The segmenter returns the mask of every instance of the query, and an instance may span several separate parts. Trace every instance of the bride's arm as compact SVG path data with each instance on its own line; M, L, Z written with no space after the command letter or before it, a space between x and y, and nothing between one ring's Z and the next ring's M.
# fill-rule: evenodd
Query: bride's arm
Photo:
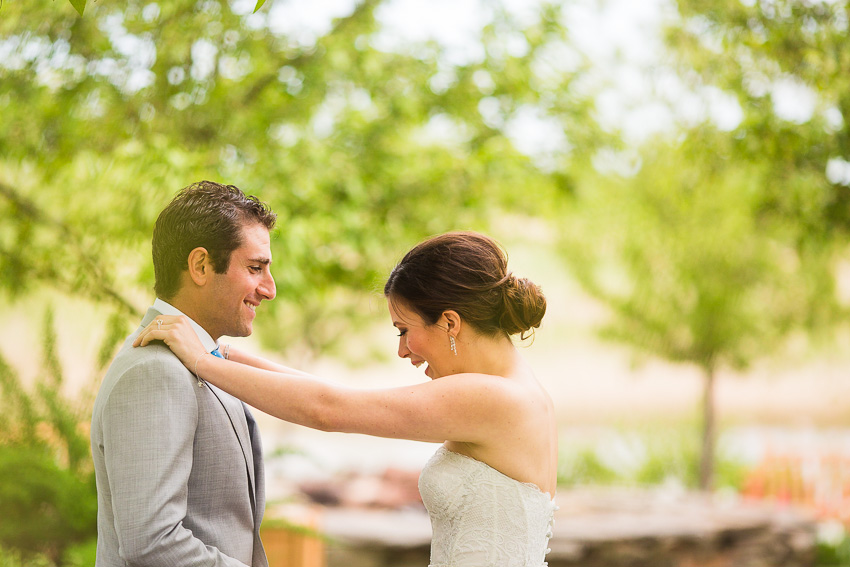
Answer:
M204 349L185 317L158 316L163 323L161 327L153 321L136 339L133 346L144 346L152 340L163 340L190 370L211 383L264 412L284 420L320 430L356 433L385 437L437 442L448 440L479 443L510 434L514 426L519 399L509 381L498 377L475 374L447 376L418 385L387 389L367 390L354 389L321 380L302 372L282 367L278 369L258 368L212 356Z
M231 347L228 353L228 360L251 366L256 368L280 372L286 372L298 375L308 376L307 373L276 363L262 357L247 353Z
M508 389L498 383L505 381L497 377L473 374L449 376L417 385L386 389L353 389L296 371L274 371L251 367L205 354L197 360L196 371L199 376L263 412L287 421L320 430L352 433L435 442L450 440L477 443L491 439L496 432L510 429L511 414L516 410Z

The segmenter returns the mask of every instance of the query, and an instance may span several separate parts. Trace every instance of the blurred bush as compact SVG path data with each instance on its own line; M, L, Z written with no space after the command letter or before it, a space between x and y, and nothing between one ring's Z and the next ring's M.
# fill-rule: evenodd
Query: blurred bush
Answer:
M822 524L819 529L817 545L816 567L850 567L850 534L845 526L838 522L833 521Z
M697 489L700 484L700 443L692 425L688 423L673 427L655 427L651 426L625 431L612 431L589 445L563 446L560 452L558 479L559 486L572 487L587 485L648 487L673 484L685 489ZM716 484L718 488L731 489L740 492L746 475L747 466L741 459L721 449L716 456Z
M0 560L13 566L17 560L22 565L90 565L93 561L92 541L96 536L97 500L95 479L90 457L88 432L89 408L85 403L68 399L61 394L63 380L62 367L57 355L52 309L47 308L45 317L42 372L31 392L25 388L18 373L0 356L0 482L0 509L2 513L0 524L0 546L7 551L0 553Z

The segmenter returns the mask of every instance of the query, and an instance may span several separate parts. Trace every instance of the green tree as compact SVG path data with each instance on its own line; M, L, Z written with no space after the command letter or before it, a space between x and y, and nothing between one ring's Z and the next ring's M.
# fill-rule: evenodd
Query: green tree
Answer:
M830 278L827 269L814 270L798 256L795 248L799 227L789 221L777 222L761 217L769 169L762 164L745 162L709 169L701 155L708 153L723 162L725 135L706 125L678 143L656 143L643 149L641 169L632 177L599 179L583 184L576 201L576 215L564 228L565 255L583 287L610 308L610 320L603 335L672 361L696 364L702 371L704 382L700 486L706 490L712 487L716 430L714 391L718 371L725 368L740 369L777 346L790 330L798 328L810 317L810 306L829 302L818 293L826 285L817 277Z
M613 318L607 334L667 359L692 362L702 367L705 381L701 485L711 484L715 421L712 388L719 368L743 368L757 357L767 355L794 329L825 335L846 312L836 295L836 263L845 254L850 215L850 139L848 133L850 50L846 41L848 2L676 0L676 12L665 30L667 57L678 77L694 94L717 88L738 105L742 121L727 130L683 120L664 142L652 141L636 152L641 159L634 177L594 176L582 182L565 240L568 259L586 288L611 308Z
M741 109L742 121L725 135L724 143L734 159L764 165L763 197L758 216L781 216L797 226L797 249L801 255L843 253L850 224L850 132L847 121L850 116L850 46L846 40L850 5L846 2L802 2L795 0L740 2L736 0L709 3L702 0L677 0L678 15L666 31L666 40L680 76L694 91L713 86L732 96Z
M381 48L377 0L364 0L313 41L277 32L270 7L252 15L219 0L202 0L195 3L89 3L82 18L67 5L26 6L7 1L0 22L0 103L4 110L0 136L0 288L22 295L44 284L115 306L116 312L135 316L150 299L138 299L152 284L148 245L154 217L180 187L205 177L232 183L268 201L279 214L279 231L273 243L278 299L269 306L274 316L261 318L261 335L270 347L282 350L301 346L313 351L331 346L361 319L363 291L372 292L405 249L427 235L454 228L488 229L504 211L535 215L571 189L571 166L587 160L602 137L592 118L592 96L575 88L585 70L581 62L567 67L561 57L571 49L559 6L542 6L537 18L522 24L494 2L489 26L481 31L482 56L464 63L453 62L438 43ZM563 131L570 148L546 167L518 151L509 132L517 117L536 114ZM517 47L506 51L506 37Z

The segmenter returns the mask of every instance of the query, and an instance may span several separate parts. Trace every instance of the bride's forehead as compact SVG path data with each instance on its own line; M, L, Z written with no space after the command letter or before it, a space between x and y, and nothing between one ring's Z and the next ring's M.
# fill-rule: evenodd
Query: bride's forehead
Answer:
M415 310L411 308L407 302L402 299L390 296L387 299L388 308L394 325L403 324L422 324L422 318L417 314Z

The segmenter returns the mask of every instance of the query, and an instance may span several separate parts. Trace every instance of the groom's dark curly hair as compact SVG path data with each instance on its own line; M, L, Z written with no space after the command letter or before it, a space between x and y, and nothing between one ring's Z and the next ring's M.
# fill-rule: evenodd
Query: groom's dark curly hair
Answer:
M159 215L153 231L152 248L156 296L166 301L174 297L179 290L181 273L188 268L188 255L196 247L204 247L209 254L215 272L220 274L228 271L231 253L242 244L242 227L256 223L261 224L269 230L274 228L277 215L264 203L254 196L246 196L238 187L207 181L200 181L183 188Z

